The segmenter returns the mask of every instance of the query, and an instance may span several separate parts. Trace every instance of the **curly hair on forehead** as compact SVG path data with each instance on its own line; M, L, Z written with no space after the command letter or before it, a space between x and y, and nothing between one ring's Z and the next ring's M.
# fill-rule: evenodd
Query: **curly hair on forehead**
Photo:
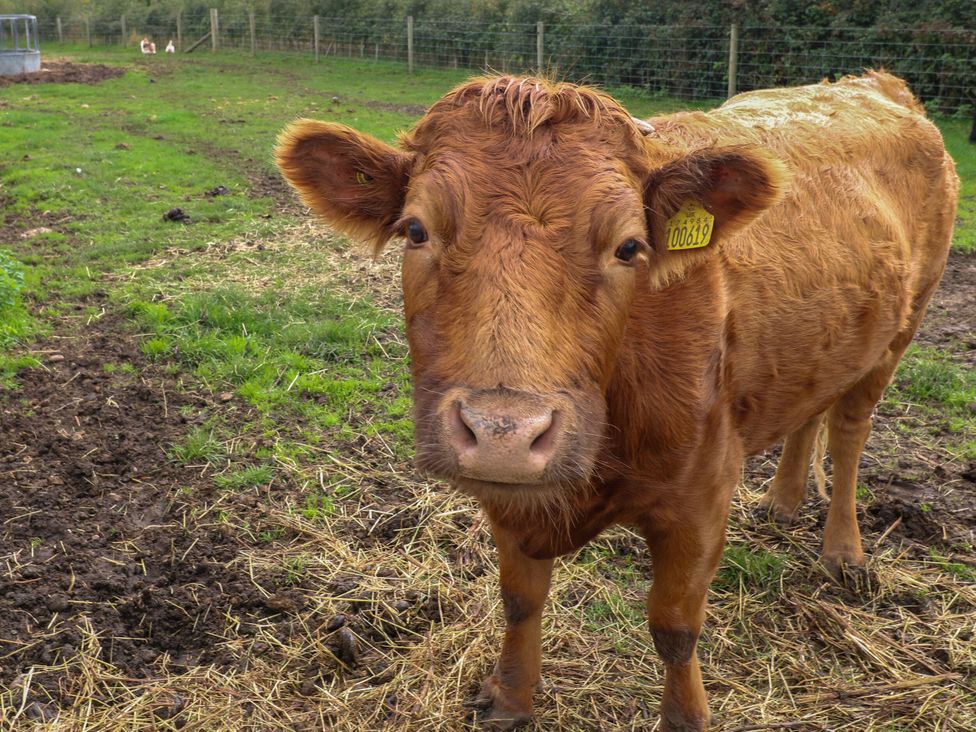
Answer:
M541 128L562 123L585 123L597 129L606 137L618 137L627 147L640 148L643 134L629 113L615 100L596 89L533 77L491 76L474 78L456 88L432 106L426 115L411 132L401 136L401 144L408 149L421 149L439 135L471 121L472 114L476 113L482 124L491 129L498 129L517 137L530 140Z

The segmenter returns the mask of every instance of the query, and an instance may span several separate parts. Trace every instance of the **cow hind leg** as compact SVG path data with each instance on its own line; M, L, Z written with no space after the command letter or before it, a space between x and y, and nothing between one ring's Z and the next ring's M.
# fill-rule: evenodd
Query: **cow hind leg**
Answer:
M823 414L817 414L794 432L789 435L785 441L781 459L778 466L771 486L760 502L760 511L768 515L778 523L789 524L794 520L806 494L807 480L811 462L811 456L822 420Z
M872 427L872 414L892 376L912 334L908 332L897 339L881 362L857 382L834 403L827 412L828 445L833 467L831 497L823 537L822 563L835 576L840 576L845 565L863 566L865 561L856 514L856 494L859 460Z
M928 303L941 277L941 267L916 294L908 324L892 341L882 359L831 406L827 412L828 446L833 466L832 491L823 537L822 563L835 576L840 576L845 565L863 566L865 562L856 515L856 491L859 459L872 427L872 414L921 321Z

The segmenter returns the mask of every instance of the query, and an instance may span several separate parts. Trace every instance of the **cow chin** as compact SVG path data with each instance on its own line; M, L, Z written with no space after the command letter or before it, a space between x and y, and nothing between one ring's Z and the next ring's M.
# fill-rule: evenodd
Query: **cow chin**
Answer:
M578 513L578 508L583 498L589 494L591 483L587 480L557 483L519 484L497 483L467 479L462 477L450 481L453 488L476 499L480 503L498 513L543 519L562 523Z

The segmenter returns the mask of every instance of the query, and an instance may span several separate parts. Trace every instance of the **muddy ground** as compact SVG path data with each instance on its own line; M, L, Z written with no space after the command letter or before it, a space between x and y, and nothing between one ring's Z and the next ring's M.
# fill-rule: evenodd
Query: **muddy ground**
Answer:
M279 588L280 577L261 577L233 564L244 542L217 519L212 478L197 466L179 466L166 452L213 409L212 398L179 388L173 378L144 365L133 336L113 317L103 317L53 337L33 351L44 365L21 373L18 391L0 394L0 544L4 563L0 573L0 687L10 685L33 664L56 665L73 657L86 638L99 637L103 657L134 678L141 678L165 656L168 665L226 664L235 660L221 651L220 642L229 612L239 618L246 635L248 622L261 621L289 606L288 590ZM58 676L45 675L42 681L56 700ZM245 408L222 402L221 409L233 419ZM139 370L107 371L106 365L136 364ZM257 499L240 496L245 511Z
M42 67L40 71L34 73L6 76L0 76L0 87L18 83L29 84L58 83L82 83L91 84L122 76L125 72L125 68L95 64L78 63L57 59L42 59Z

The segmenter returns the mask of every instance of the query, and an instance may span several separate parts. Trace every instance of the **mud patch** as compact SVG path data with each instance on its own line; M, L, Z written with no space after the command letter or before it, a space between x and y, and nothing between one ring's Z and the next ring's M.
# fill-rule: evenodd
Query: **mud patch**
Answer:
M73 83L93 84L122 76L125 72L124 68L108 66L101 64L90 64L78 63L57 59L46 60L42 58L42 67L40 71L33 73L8 76L0 76L0 87L16 84Z
M249 497L219 495L204 469L180 466L167 456L167 448L203 419L211 406L207 399L184 391L172 378L144 365L137 349L118 322L106 317L69 335L52 339L34 351L45 367L22 372L18 391L0 392L0 575L0 687L9 687L30 668L52 699L58 699L58 675L42 670L69 661L85 647L99 646L97 656L134 678L150 676L162 666L188 668L202 663L225 667L236 659L225 640L246 635L254 623L271 624L278 579L251 573L236 562L247 543L222 523L214 503L247 502Z

